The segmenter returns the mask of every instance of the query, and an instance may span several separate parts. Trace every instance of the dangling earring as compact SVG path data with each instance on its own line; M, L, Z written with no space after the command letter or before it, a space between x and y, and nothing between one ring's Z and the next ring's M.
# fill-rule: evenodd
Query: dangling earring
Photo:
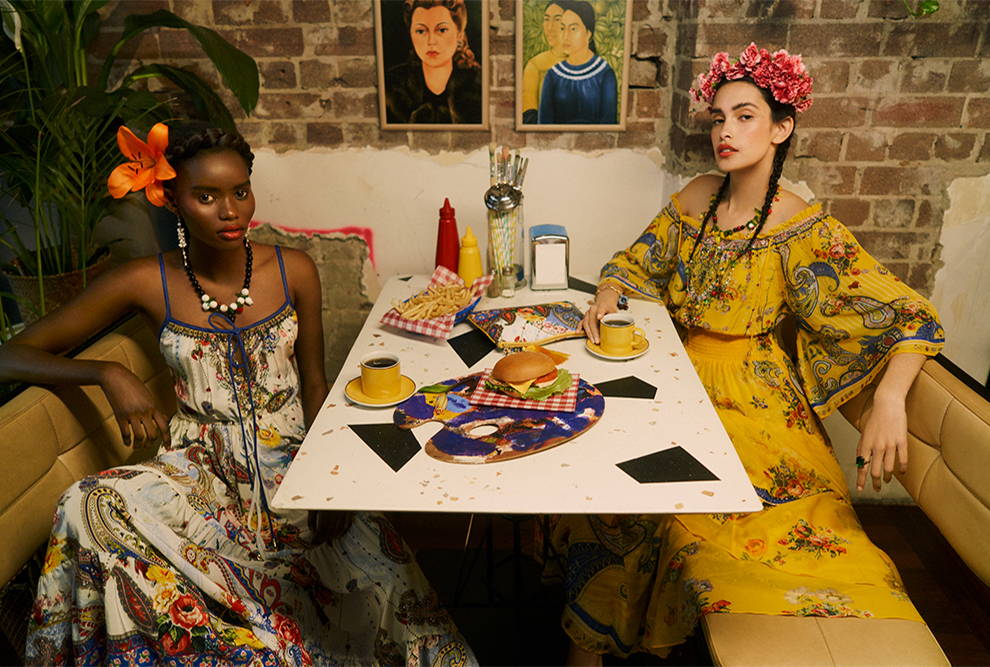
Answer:
M176 211L177 223L177 229L178 247L183 250L187 247L187 244L185 232L185 225L182 219L180 214Z

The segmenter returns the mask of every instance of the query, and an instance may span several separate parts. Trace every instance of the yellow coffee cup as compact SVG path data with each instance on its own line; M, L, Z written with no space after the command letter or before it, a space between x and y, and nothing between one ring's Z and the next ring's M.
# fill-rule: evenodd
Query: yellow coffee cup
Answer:
M380 399L390 398L398 394L401 388L401 379L399 359L395 354L384 352L375 352L365 355L360 361L361 375L361 390L368 397Z
M646 344L645 334L642 329L636 327L634 318L626 313L611 313L602 318L599 325L600 339L600 346L603 352L610 355L619 356L629 355L643 349Z

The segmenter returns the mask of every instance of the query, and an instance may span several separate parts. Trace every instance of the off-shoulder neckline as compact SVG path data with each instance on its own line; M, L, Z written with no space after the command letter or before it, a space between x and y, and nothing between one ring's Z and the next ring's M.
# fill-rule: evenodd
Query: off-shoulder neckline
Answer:
M821 202L809 205L786 220L767 230L762 230L756 238L765 238L772 237L802 223L811 218L820 214L822 207ZM671 200L677 213L680 218L691 222L696 228L700 227L700 221L685 212L682 208L677 193L671 195ZM748 236L751 232L745 229L734 232L728 232L718 229L723 236L731 237L742 235Z

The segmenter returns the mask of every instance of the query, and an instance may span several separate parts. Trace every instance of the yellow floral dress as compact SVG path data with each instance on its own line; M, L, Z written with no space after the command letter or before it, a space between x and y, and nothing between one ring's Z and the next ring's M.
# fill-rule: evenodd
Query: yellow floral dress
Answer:
M709 225L699 246L697 221L684 214L675 195L637 240L602 268L602 281L630 294L662 303L685 332L685 346L763 504L763 511L746 514L686 515L563 516L556 519L551 539L562 559L567 597L562 623L571 637L586 650L624 655L643 650L661 654L691 634L700 616L709 613L876 617L920 620L890 559L867 539L852 508L847 485L819 421L880 374L891 355L909 351L934 356L943 345L943 332L931 305L870 256L843 225L814 205L758 237L750 251L742 255L752 231L725 232ZM780 319L792 315L797 321L797 361L784 352L775 334Z

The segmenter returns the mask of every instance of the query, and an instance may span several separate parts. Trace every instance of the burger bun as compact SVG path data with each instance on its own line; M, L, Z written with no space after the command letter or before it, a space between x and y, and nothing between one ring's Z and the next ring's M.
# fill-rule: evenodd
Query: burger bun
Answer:
M505 356L494 365L491 375L498 380L515 383L536 379L555 371L556 365L550 357L543 353L530 351L520 351Z

